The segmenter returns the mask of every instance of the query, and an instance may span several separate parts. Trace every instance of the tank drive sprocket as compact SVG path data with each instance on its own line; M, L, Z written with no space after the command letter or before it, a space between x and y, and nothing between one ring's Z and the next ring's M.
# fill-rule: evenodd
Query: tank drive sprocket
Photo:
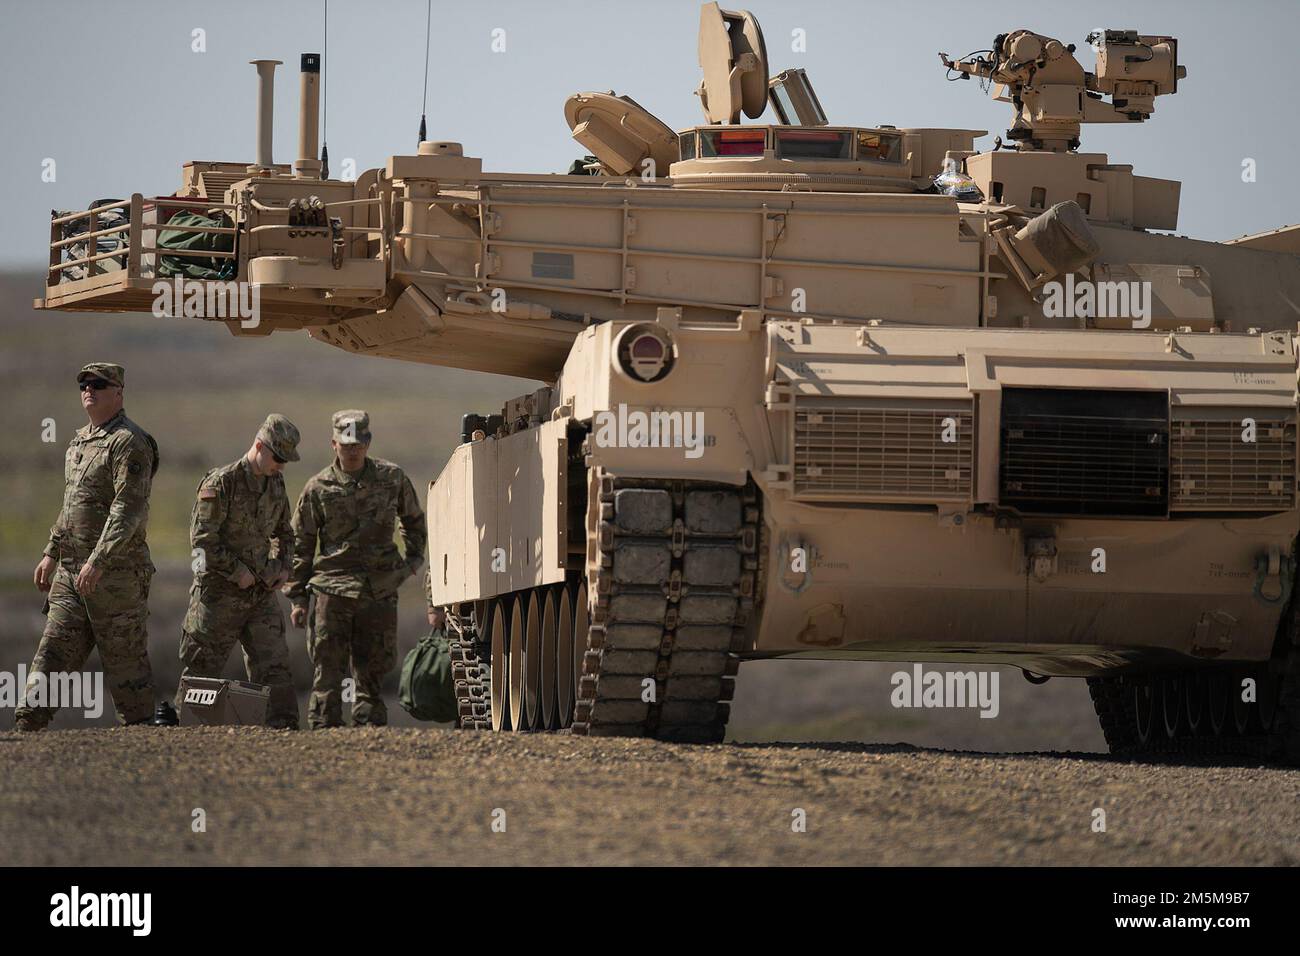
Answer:
M573 649L581 662L571 724L554 728L580 735L636 736L698 744L723 740L747 625L754 610L760 520L757 491L751 483L741 487L701 481L619 478L594 469L589 476L586 590L568 585L570 595L590 595L585 645ZM491 643L483 638L492 615L491 602L478 602L471 614L453 616L451 647L453 672L462 729L492 728ZM501 596L500 601L528 603L528 590Z

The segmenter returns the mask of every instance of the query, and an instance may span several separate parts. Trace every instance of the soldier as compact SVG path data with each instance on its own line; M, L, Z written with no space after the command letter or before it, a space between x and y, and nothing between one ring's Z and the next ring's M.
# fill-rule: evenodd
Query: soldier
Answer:
M191 522L191 543L198 561L180 646L183 676L219 677L236 641L242 645L249 681L270 685L267 725L274 728L299 729L299 713L290 670L283 616L276 593L288 579L293 555L293 542L282 470L287 461L298 461L299 430L281 414L270 414L263 423L247 453L239 460L210 472L199 485ZM178 688L175 707L182 707L182 690Z
M397 590L403 580L417 573L424 560L425 518L412 484L398 465L367 456L371 440L369 417L363 410L343 410L332 416L334 463L306 482L292 519L296 537L293 579L288 591L293 607L291 614L295 627L307 625L310 594L316 595L306 644L315 669L308 717L311 728L342 726L342 684L350 658L357 691L351 712L354 724L386 725L388 713L381 695L382 681L396 663ZM400 524L405 556L400 555L393 539L395 517Z
M94 646L98 648L120 723L143 723L153 718L153 678L147 654L147 598L154 568L145 538L151 482L159 461L156 442L123 411L124 368L111 363L91 363L81 369L76 377L90 424L75 433L65 458L64 502L33 580L40 591L49 593L44 610L48 619L31 668L32 679L43 673L46 688L51 687L48 674L78 672ZM45 729L57 709L47 700L31 707L24 700L16 711L16 728L27 732Z

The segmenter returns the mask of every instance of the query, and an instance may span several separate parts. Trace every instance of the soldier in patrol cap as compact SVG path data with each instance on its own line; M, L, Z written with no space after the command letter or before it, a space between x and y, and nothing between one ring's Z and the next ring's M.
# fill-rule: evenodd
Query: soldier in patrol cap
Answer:
M292 564L293 544L288 501L281 472L286 462L298 460L299 431L284 415L269 414L245 456L208 474L198 486L191 522L191 543L197 554L196 572L180 645L182 676L219 677L236 641L241 644L250 681L271 686L267 722L270 727L298 729L299 717L277 591L288 579ZM177 690L176 707L182 707L182 690Z
M371 440L369 415L362 410L342 410L332 416L334 463L307 481L294 512L295 556L291 587L292 619L297 628L308 624L310 595L316 595L306 639L314 671L308 718L312 728L342 726L342 684L350 661L357 688L352 708L353 724L386 725L388 711L380 693L383 680L396 664L397 589L405 579L417 573L423 563L426 531L425 516L410 480L396 464L367 456ZM399 554L393 539L395 519L399 524L405 555Z
M149 494L160 456L153 438L125 415L123 407L124 368L108 362L84 365L76 377L89 424L76 432L66 453L64 501L33 579L38 589L47 593L45 628L32 664L28 690L38 683L50 688L49 674L79 672L93 648L98 649L120 723L149 722L154 712L153 679L147 652L147 598L154 568L146 541ZM29 705L25 695L16 713L16 728L29 732L47 727L56 710L48 699L36 699Z

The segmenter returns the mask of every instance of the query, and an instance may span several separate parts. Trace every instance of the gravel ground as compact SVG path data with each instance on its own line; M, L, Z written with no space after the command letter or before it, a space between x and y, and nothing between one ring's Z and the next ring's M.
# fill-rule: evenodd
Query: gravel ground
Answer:
M8 865L211 864L850 864L1014 864L1163 865L1300 864L1300 771L1221 762L1120 762L1089 754L986 754L858 744L736 744L696 747L640 741L386 728L290 733L248 728L57 730L38 735L0 734L0 863ZM1105 810L1106 832L1093 832L1096 807ZM195 808L205 811L206 832L193 832ZM806 813L806 832L793 832L796 808ZM505 833L492 828L504 812Z

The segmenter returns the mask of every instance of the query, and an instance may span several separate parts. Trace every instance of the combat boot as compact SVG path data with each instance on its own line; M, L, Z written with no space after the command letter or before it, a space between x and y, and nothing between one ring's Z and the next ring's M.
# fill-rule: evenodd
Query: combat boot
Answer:
M160 723L160 717L166 716L162 712L162 703L156 705L153 714L134 720L124 722L124 726L166 726L166 723ZM172 713L174 719L174 711Z
M179 722L178 714L169 700L160 700L157 705L153 716L148 722L149 726L166 727L177 726Z

